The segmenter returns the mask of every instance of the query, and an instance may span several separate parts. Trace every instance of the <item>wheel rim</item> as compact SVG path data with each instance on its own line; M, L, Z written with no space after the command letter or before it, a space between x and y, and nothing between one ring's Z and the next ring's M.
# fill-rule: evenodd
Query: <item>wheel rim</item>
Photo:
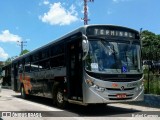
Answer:
M57 99L58 103L63 103L63 94L60 92L58 92L57 95Z

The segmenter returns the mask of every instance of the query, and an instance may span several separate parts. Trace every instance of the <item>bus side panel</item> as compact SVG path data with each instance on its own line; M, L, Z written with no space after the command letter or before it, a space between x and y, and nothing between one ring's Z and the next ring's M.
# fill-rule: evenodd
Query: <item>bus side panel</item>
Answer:
M53 85L55 81L62 81L63 79L63 84L66 76L66 68L64 67L56 67L58 68L53 68L49 70L44 70L32 72L25 72L23 79L24 80L21 80L24 86L26 93L27 94L32 94L38 96L46 97L48 98L52 98L52 93Z

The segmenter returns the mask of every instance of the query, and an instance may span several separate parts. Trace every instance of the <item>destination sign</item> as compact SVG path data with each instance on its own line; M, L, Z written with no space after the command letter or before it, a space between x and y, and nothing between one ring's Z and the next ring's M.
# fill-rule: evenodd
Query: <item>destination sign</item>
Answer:
M88 28L87 33L89 35L98 35L96 36L100 35L104 35L114 37L120 37L135 38L136 37L136 33L125 30L114 30L108 29L104 27L91 27L93 28Z

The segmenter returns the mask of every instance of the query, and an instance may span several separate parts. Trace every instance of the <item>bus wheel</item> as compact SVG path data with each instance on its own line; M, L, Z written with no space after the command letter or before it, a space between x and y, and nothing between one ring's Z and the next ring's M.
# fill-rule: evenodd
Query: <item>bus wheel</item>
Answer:
M59 108L65 108L67 104L67 101L64 100L64 93L62 89L58 89L57 91L56 98L56 103Z
M24 100L25 98L26 100L27 96L25 92L24 86L22 86L21 89L21 96Z

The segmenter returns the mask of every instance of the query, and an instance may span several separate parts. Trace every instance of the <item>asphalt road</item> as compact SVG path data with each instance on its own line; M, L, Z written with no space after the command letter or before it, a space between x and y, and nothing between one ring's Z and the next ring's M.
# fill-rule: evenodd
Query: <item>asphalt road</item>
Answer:
M108 104L107 106L103 107L95 106L91 106L89 107L71 104L68 108L64 109L60 109L52 105L52 101L53 100L40 97L37 97L33 96L26 100L22 99L20 96L20 94L8 89L2 89L2 91L0 94L0 116L2 116L0 119L4 120L11 119L28 119L39 120L58 119L62 120L64 119L71 120L69 119L77 120L81 120L85 119L89 120L93 119L98 120L106 120L107 118L112 120L115 119L126 120L131 119L146 119L146 118L151 120L156 119L158 120L157 116L158 114L160 118L160 109L156 108L141 106L117 103L115 104ZM6 117L6 112L10 112L7 114L12 114L13 117ZM3 111L3 116L2 114Z

